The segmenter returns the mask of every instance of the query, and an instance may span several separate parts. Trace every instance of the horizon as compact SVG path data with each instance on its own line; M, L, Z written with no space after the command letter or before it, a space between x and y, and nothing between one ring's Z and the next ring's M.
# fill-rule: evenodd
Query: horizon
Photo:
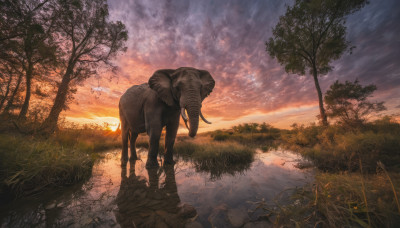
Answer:
M265 122L277 128L287 129L294 123L305 124L316 123L318 113L318 101L313 81L309 75L301 76L286 73L283 67L265 51L265 43L272 34L272 30L281 15L285 13L285 4L293 5L293 1L254 1L250 2L232 1L200 1L169 1L165 2L151 1L114 1L109 3L111 21L121 20L129 30L128 49L126 53L117 57L113 62L121 69L114 75L105 71L100 77L87 79L83 86L79 86L68 111L62 113L66 121L80 124L93 123L101 125L106 122L115 129L119 123L118 106L119 98L130 86L146 83L155 70L167 68L175 69L182 66L189 66L209 71L216 81L216 85L212 93L203 101L203 114L214 124L208 125L200 121L199 133L222 129L228 129L235 125L252 122L260 123ZM394 0L382 4L378 1L372 1L359 11L349 16L347 20L347 39L356 47L351 55L347 53L333 63L334 70L319 78L323 94L334 81L353 81L357 78L362 85L374 84L379 88L369 100L376 101L385 101L387 110L380 115L398 115L400 107L400 70L397 64L400 54L397 50L400 48L400 29L396 24L400 19L400 7ZM187 131L182 121L178 133L183 134Z

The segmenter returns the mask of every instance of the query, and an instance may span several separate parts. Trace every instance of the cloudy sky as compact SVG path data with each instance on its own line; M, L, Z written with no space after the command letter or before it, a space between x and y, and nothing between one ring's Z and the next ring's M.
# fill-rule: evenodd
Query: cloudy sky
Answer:
M158 69L188 66L208 70L216 81L215 89L203 103L203 114L214 124L209 126L201 123L199 131L205 131L228 127L245 122L267 122L277 127L288 128L294 122L307 124L316 121L316 117L319 113L317 95L312 77L287 74L282 66L265 51L265 42L272 34L272 30L281 15L285 14L285 4L293 4L294 0L200 0L113 0L109 2L111 20L121 20L129 30L128 51L114 60L121 69L118 73L111 77L107 72L100 78L89 79L84 87L79 87L74 102L66 113L67 120L85 123L89 122L118 124L118 99L130 86L147 82L152 73ZM400 113L400 15L400 4L398 0L371 0L369 5L347 18L347 38L356 48L351 55L346 53L338 60L333 62L334 70L319 79L323 92L336 80L342 81L359 79L362 84L376 84L378 88L372 100L385 101L388 108L387 114Z

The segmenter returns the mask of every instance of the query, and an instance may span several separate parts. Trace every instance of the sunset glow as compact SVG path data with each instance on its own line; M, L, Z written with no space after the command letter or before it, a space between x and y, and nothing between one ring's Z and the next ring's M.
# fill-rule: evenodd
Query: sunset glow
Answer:
M119 121L118 104L120 96L132 85L146 83L153 72L159 69L187 66L208 70L214 77L216 85L210 96L203 101L203 114L214 124L208 125L200 122L199 133L224 128L245 122L266 122L278 128L289 128L294 122L308 124L316 121L318 113L318 101L313 80L309 75L301 76L288 74L280 64L269 56L265 49L265 41L272 36L272 28L285 11L285 4L291 5L293 1L235 1L146 1L109 1L111 20L121 20L127 27L129 35L127 52L114 60L120 69L115 75L106 72L96 78L88 79L83 86L79 87L74 102L70 104L70 109L64 113L66 120L82 124L89 123L103 124L107 122L112 129L116 129ZM400 19L400 8L395 0L390 0L382 4L378 1L373 1L364 8L347 19L347 38L356 47L351 55L347 54L333 63L334 70L319 80L324 93L335 80L345 81L359 79L362 85L374 83L378 88L372 100L385 101L388 109L384 114L397 114L400 107L400 70L398 66L400 44L398 40L400 29L397 23ZM188 132L181 123L180 133Z

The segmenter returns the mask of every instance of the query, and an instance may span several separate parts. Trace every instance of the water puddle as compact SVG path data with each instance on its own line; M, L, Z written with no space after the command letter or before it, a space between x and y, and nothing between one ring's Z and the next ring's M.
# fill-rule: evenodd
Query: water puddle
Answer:
M85 183L47 194L39 199L31 199L12 203L1 210L1 227L133 227L189 227L238 227L253 224L262 215L262 211L253 212L257 205L253 203L259 201L272 202L279 193L281 200L288 199L291 192L285 190L300 187L313 180L313 169L296 169L296 164L303 159L297 155L290 152L279 150L264 153L258 152L254 161L242 170L216 176L204 171L196 170L191 162L179 159L175 166L167 166L151 170L144 169L147 158L147 151L142 149L137 152L142 159L130 164L124 170L120 166L120 150L107 151L105 158L93 167L93 176Z

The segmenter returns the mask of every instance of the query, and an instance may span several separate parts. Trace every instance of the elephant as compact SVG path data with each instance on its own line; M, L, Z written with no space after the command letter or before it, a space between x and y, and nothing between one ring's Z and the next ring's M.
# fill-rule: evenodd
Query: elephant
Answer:
M121 125L122 143L123 146L121 160L121 165L126 165L128 158L128 139L130 143L131 154L130 161L137 160L135 143L139 133L146 133L149 137L149 143L148 158L146 164L146 168L159 167L157 159L160 138L163 127L166 127L164 164L174 164L173 157L173 148L179 125L180 116L182 116L186 126L189 130L189 137L195 137L197 133L200 116L204 122L210 124L212 123L205 119L201 111L202 102L212 91L215 85L215 81L209 72L205 70L201 70L189 67L182 67L177 69L164 69L158 70L152 75L147 83L130 87L121 97L119 103L119 112Z

